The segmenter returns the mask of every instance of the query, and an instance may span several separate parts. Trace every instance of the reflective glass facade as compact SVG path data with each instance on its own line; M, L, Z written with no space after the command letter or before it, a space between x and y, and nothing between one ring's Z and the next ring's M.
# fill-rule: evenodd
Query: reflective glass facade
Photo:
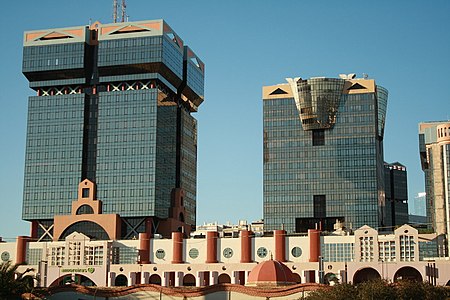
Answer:
M190 225L195 225L196 215L196 185L197 123L191 113L196 111L203 98L204 65L190 49L186 53L184 43L163 20L97 25L90 27L61 28L26 32L24 36L23 72L38 95L29 98L29 105L23 210L23 219L37 222L49 229L54 215L71 213L71 202L77 199L78 184L86 178L96 183L97 199L101 200L103 213L116 213L127 219L122 228L123 236L128 236L130 226L139 231L146 230L142 217L169 218L173 189L182 188L184 192L183 203L186 209L185 222Z
M99 43L98 67L102 67L124 65L132 65L145 69L145 66L138 66L141 64L160 62L166 66L181 79L183 75L183 51L177 47L177 44L172 41L166 36L151 36L147 37L141 37L129 38L106 40Z
M56 214L70 214L71 202L77 198L77 185L81 180L83 141L84 108L85 94L79 94L75 95L66 95L41 97L33 96L29 98L28 120L26 150L26 158L24 181L23 218L29 220L38 216L43 219L50 219Z
M155 202L148 199L155 199L155 175L156 145L157 89L152 89L121 92L99 92L96 171L97 197L103 201L103 213L113 213L118 212L124 217L149 215L163 217L155 214Z
M29 72L59 70L84 69L85 56L84 56L86 45L85 43L67 43L63 44L57 44L41 46L27 47L24 48L23 57L23 72Z
M323 230L333 230L333 225L337 219L344 221L347 227L357 228L366 225L377 227L383 224L384 188L384 177L382 135L378 134L378 101L373 81L371 90L369 82L359 82L367 86L362 88L354 82L338 79L316 78L309 80L300 80L290 84L266 87L263 104L264 118L264 219L267 230L279 229L283 226L289 232L304 232L320 223Z
M408 215L408 201L407 176L406 167L398 163L389 164L385 163L385 193L386 197L385 214L385 226L393 228L398 225L406 224L409 222Z

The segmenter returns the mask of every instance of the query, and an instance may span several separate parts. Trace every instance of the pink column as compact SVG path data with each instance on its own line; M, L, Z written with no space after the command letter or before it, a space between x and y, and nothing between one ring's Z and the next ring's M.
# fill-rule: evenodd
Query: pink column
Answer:
M286 235L286 231L284 230L274 230L275 248L275 260L282 262L286 262L286 241L285 243Z

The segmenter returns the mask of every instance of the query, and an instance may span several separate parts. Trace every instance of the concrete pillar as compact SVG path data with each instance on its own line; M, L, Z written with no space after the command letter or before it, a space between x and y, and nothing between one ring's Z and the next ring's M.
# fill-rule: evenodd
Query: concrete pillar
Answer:
M233 271L231 281L232 284L239 284L239 271Z
M243 263L248 263L252 262L252 238L251 236L252 232L248 230L243 230L240 232L241 246L241 258L240 262Z
M282 262L286 262L286 231L284 230L274 230L275 248L275 260Z
M301 283L305 283L307 282L306 280L306 276L304 271L301 271L299 274L299 275L301 279Z
M130 272L129 275L128 286L132 286L136 284L136 272Z
M204 272L197 272L196 281L196 287L201 287L204 281Z
M116 273L114 272L109 272L108 277L108 279L107 286L110 287L114 286L115 282Z
M216 263L218 262L217 257L217 247L218 233L213 231L209 231L206 233L207 251L207 256L206 263Z
M310 253L309 262L319 262L319 256L321 255L320 242L320 231L316 229L309 229L308 232L308 236L310 249Z
M210 287L212 285L218 284L218 276L219 276L217 271L210 271L209 274L209 283Z
M141 279L141 283L146 284L150 283L149 282L150 274L149 272L142 272Z
M185 273L181 272L177 271L179 272L175 272L175 281L174 286L177 287L183 286L183 282L184 274Z
M161 286L166 287L169 285L170 272L163 272L161 279Z
M245 280L244 285L247 283L248 279L248 278L250 271L244 271L244 282Z
M173 251L173 255L172 264L178 264L183 263L183 233L181 232L173 232L172 235Z

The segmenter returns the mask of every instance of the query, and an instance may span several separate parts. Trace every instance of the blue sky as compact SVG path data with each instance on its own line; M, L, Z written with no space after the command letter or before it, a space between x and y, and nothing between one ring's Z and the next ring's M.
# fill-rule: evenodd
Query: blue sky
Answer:
M341 73L365 73L389 90L389 99L384 144L385 160L389 162L400 161L408 168L409 199L424 190L424 179L418 155L418 122L450 119L450 77L448 73L450 69L450 1L283 1L253 0L216 1L212 0L180 1L149 1L127 0L129 20L164 19L206 64L205 100L196 116L199 122L198 144L198 198L197 223L216 221L221 222L236 222L240 219L255 220L262 217L262 86L283 83L286 77L336 76ZM112 23L112 0L88 1L63 1L49 0L35 1L15 0L2 5L4 9L0 21L2 35L0 81L2 85L0 119L2 142L0 148L0 236L7 238L29 234L29 225L21 220L21 213L27 105L27 97L34 94L21 72L23 31L39 29L87 25L89 20Z

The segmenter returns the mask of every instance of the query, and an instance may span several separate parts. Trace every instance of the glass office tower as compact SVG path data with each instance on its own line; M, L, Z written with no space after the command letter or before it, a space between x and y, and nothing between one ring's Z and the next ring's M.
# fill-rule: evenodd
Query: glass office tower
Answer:
M394 229L396 225L399 226L409 223L408 206L407 172L407 171L405 166L398 162L393 163L385 163L385 225L390 230Z
M196 188L197 122L192 115L203 101L204 64L171 28L162 20L105 24L97 23L87 26L30 31L24 33L23 71L36 95L29 98L23 213L23 219L31 221L37 237L52 228L53 215L70 214L72 200L77 199L78 184L86 178L96 184L96 197L103 201L102 212L119 214L124 223L122 233L126 238L127 226L140 232L145 230L149 217L154 228L158 226L158 221L172 217L181 219L188 225L196 225ZM182 203L187 212L182 216L170 216L170 210L174 203L173 195L175 189L182 189Z
M323 230L332 231L337 220L345 223L347 227L356 228L365 225L376 227L383 225L384 219L383 215L385 202L384 187L383 137L387 100L387 90L375 84L373 79L353 79L354 75L342 78L334 78L288 79L288 84L263 87L264 135L264 210L265 229L270 230L283 228L289 232L304 232L310 228L319 227Z

